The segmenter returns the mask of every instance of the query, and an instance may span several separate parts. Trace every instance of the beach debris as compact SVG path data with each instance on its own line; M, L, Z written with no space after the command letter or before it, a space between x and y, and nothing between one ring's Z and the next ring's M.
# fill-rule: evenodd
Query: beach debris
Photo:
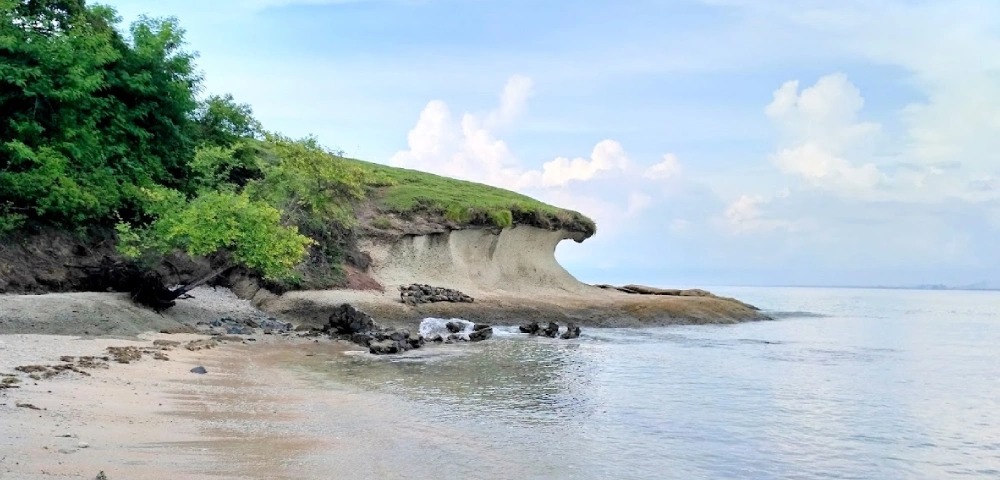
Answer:
M143 352L138 347L130 346L124 347L107 347L107 351L117 363L129 364L130 362L141 360Z
M579 337L581 333L581 329L574 323L568 323L566 331L559 337L562 339L574 339Z
M207 374L208 372L206 368L202 366L197 366L199 367L192 368L190 371L191 373L200 374Z
M457 303L473 303L474 299L470 296L458 290L441 287L436 287L424 284L412 284L399 286L401 303L411 305L415 305L427 303L446 302Z
M77 446L79 447L77 448L84 449L89 448L90 445L86 442L79 442Z
M184 345L184 349L191 351L199 351L205 349L209 349L213 348L217 346L217 342L213 339L201 339L191 341Z
M100 471L98 475L95 478L95 480L109 480L107 476L104 471Z
M89 367L89 364L75 365L71 363L65 363L58 365L28 365L15 367L16 371L28 374L31 379L36 380L47 379L68 371L74 372L86 376L91 376L91 374L80 369L81 367L86 368L97 368L95 367Z
M27 408L32 410L41 411L42 409L30 403L22 403L18 402L17 404L16 402L16 407L23 408Z

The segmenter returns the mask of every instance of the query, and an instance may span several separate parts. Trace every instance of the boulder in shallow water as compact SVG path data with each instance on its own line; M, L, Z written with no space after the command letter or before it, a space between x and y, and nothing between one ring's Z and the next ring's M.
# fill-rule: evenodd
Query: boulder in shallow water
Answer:
M521 333L525 333L533 335L538 333L541 328L537 322L533 322L525 325L518 326Z
M481 326L485 328L478 328L469 334L468 337L470 342L475 342L487 340L493 336L493 329L488 325L477 325L477 328Z
M581 333L581 329L574 323L570 322L567 326L567 330L562 334L560 338L565 339L574 339L579 337Z
M548 326L540 331L538 334L544 336L552 338L556 338L559 334L559 325L554 322L549 322Z
M461 323L452 321L447 323L446 326L447 330L451 333L459 333L465 330L465 326Z

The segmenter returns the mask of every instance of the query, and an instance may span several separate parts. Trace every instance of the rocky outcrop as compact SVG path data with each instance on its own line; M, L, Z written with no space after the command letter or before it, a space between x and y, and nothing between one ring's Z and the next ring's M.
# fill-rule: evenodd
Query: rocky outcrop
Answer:
M710 297L716 297L712 293L702 289L665 289L640 285L636 285L632 284L619 287L605 284L599 284L594 286L606 290L614 290L629 294L646 295L679 296Z
M404 304L415 305L427 303L443 302L462 303L471 303L475 301L472 297L457 290L446 288L420 284L412 284L400 286L400 299Z
M324 327L323 333L348 335L358 333L362 333L377 330L377 327L372 317L366 313L359 310L353 306L345 303L340 305L331 315L328 322Z
M562 334L560 338L565 339L574 339L579 337L581 333L581 329L574 323L570 322L567 326L566 331Z
M452 343L464 341L475 342L487 340L493 336L492 326L484 324L475 324L470 332L466 327L469 322L454 321L446 323L446 328L449 333L446 337L439 334L426 338L419 333L413 333L408 329L385 328L378 325L371 316L349 304L342 304L335 309L322 331L330 335L369 348L369 352L376 355L395 354L421 348L428 341L438 343Z
M519 326L519 331L530 335L545 336L551 338L573 339L579 337L581 333L581 329L574 323L570 322L567 326L566 330L560 338L560 326L554 322L549 322L547 326L543 327L536 322L531 323Z

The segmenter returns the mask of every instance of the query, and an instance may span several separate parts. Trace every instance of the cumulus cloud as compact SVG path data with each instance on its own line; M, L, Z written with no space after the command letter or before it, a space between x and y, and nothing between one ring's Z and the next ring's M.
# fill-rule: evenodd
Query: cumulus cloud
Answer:
M512 153L505 142L497 137L496 132L513 126L526 109L527 102L532 95L533 81L527 77L516 75L509 78L503 90L497 108L482 114L465 113L457 121L444 101L435 100L428 103L407 136L408 149L394 154L389 160L390 165L427 171L524 192L551 203L585 212L601 225L601 232L614 231L623 218L635 216L654 204L654 198L643 192L643 182L676 177L683 169L675 154L664 155L661 162L645 167L635 164L620 143L610 138L596 143L588 157L559 157L541 164L539 168L526 168ZM590 193L585 186L601 182L613 182L601 185L602 190Z
M651 179L664 179L676 177L682 173L683 169L676 155L672 154L665 154L661 162L655 164L647 168L643 174L644 177Z
M630 162L621 144L613 140L603 140L595 146L589 159L577 157L571 160L562 156L544 164L541 172L528 172L523 181L524 185L533 186L537 184L548 187L566 185L572 181L585 181L593 179L602 172L616 170L625 171L629 166Z
M765 114L779 127L783 145L772 157L772 162L784 173L799 176L814 186L836 189L869 189L879 184L884 177L874 163L855 164L845 156L860 151L859 145L880 131L880 124L858 121L857 116L865 104L860 92L843 74L832 74L821 78L812 86L799 91L799 81L788 81L774 92L772 102L765 107Z
M740 233L770 231L778 229L789 229L793 228L793 222L768 217L762 209L776 199L788 198L789 193L786 189L773 196L757 195L743 195L727 207L724 216L730 230L734 233Z

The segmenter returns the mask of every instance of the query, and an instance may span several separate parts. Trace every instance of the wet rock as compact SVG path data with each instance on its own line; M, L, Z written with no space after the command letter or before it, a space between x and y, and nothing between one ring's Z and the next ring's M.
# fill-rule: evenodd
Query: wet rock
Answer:
M424 345L425 341L421 335L417 334L410 334L407 340L411 348L419 348Z
M581 329L573 322L568 323L566 331L562 334L560 338L565 339L574 339L579 337L581 333Z
M541 328L537 322L533 322L525 325L518 326L521 333L525 333L533 335L537 334Z
M460 333L465 329L464 325L458 322L447 322L446 327L450 333Z
M492 337L494 332L491 326L484 325L485 328L480 328L475 330L469 334L469 342L477 342L486 340Z
M559 334L559 325L554 322L549 322L548 326L540 331L538 334L544 336L552 338L556 338Z
M645 295L657 295L676 296L681 294L681 290L677 289L663 289L654 287L650 287L642 285L625 285L619 289L631 293Z
M444 338L439 334L436 334L431 337L425 340L427 341L435 343L440 343L444 342Z
M345 334L361 333L376 330L375 322L371 316L349 304L344 303L340 305L334 313L330 316L328 323L323 330L328 333Z
M197 366L199 367L192 368L190 371L191 373L200 374L206 374L208 373L204 366Z
M377 355L394 354L400 352L400 347L398 343L387 338L386 340L372 341L369 346L370 353Z

